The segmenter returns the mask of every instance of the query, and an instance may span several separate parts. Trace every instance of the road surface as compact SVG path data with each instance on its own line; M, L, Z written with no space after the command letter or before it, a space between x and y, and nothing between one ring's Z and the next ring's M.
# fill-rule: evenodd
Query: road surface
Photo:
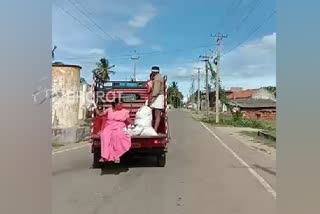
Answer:
M81 145L76 148L53 154L52 208L54 214L181 214L262 214L275 214L275 200L274 196L275 182L275 163L263 154L252 150L245 145L238 142L230 136L219 133L213 128L208 129L199 122L193 119L189 112L176 110L172 110L169 115L171 135L172 139L167 156L167 165L163 168L150 167L148 163L153 164L151 159L145 165L139 160L132 166L123 166L107 170L91 169L91 157L89 146Z

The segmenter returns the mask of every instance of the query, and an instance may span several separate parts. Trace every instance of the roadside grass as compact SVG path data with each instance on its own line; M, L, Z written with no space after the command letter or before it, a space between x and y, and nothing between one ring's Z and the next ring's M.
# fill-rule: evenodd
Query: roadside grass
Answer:
M208 116L210 117L204 117L200 118L201 121L207 123L217 126L221 126L240 127L247 127L259 129L268 131L272 133L275 133L276 127L276 122L272 122L245 118L238 116L234 116L230 114L221 114L219 123L217 124L215 120L215 116L213 115Z
M266 137L259 136L257 131L241 131L240 134L250 137L254 140L255 143L259 143L270 147L276 148L276 141L269 139L264 138Z
M63 146L62 144L56 143L52 143L52 147L55 148L59 148Z

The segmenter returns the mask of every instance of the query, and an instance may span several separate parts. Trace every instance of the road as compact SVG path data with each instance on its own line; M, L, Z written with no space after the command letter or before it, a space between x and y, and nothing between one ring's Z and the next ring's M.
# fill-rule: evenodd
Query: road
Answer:
M103 171L96 169L91 169L91 156L88 145L54 154L53 159L52 204L53 214L174 214L214 214L269 214L276 213L275 209L276 205L274 196L272 192L275 188L275 163L266 156L250 149L246 145L239 143L233 138L222 133L217 133L213 127L208 129L199 122L193 119L189 112L176 110L172 110L169 114L171 135L172 139L167 156L167 165L163 168L158 168L137 162L134 166L123 166Z

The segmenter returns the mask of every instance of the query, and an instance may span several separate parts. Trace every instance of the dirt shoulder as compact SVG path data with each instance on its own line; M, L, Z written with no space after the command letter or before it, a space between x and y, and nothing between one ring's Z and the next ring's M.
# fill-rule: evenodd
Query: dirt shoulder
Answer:
M257 136L257 132L261 130L257 129L250 128L228 127L219 127L215 126L216 129L223 133L231 136L235 138L239 141L252 149L265 153L269 155L270 155L273 160L276 160L276 148L273 147L267 144L271 144L273 143L268 140ZM256 133L255 137L254 133Z
M233 137L237 139L238 141L254 150L267 154L274 160L276 160L276 141L273 141L265 138L261 136L258 136L258 132L263 130L258 129L254 128L242 127L235 127L223 125L211 125L212 126L220 132ZM196 114L196 112L194 112L190 111L193 116L195 120L201 121L204 117L204 113Z

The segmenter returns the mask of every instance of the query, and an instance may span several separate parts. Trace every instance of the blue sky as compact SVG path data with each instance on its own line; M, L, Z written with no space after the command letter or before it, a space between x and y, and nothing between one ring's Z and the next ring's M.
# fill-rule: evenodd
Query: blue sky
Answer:
M228 38L224 39L222 51L223 55L221 63L221 79L223 87L239 86L246 88L253 88L276 84L276 48L275 15L268 19L275 8L275 0L230 0L220 1L216 0L188 1L177 0L173 1L167 0L94 0L89 1L83 0L55 0L52 8L53 38L53 45L57 45L56 56L55 60L82 66L81 76L91 82L91 70L95 67L95 63L102 57L107 57L115 67L116 74L111 79L129 79L133 68L130 56L135 49L140 56L137 67L137 76L139 80L147 79L151 65L159 65L162 72L168 76L169 81L177 81L181 89L186 96L189 92L195 65L204 68L204 64L198 61L199 55L208 54L215 49L215 41L209 34L220 32L228 34ZM203 86L204 80L202 75L201 83Z

